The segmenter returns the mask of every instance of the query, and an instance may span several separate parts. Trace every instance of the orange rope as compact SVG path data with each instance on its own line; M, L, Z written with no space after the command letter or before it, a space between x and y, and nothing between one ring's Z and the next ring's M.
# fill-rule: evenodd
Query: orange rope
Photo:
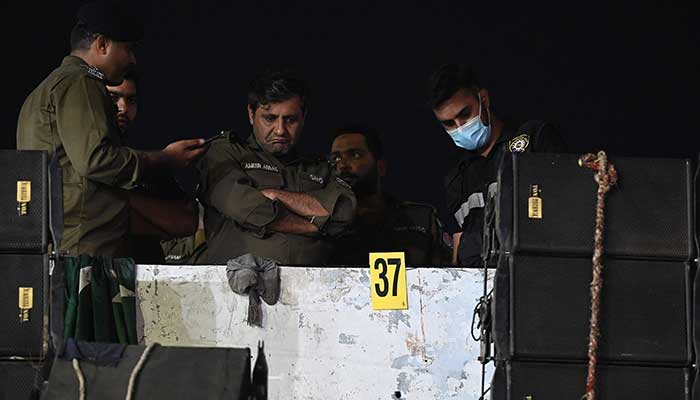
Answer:
M605 198L606 193L617 183L617 173L613 165L608 163L605 151L600 151L595 155L591 153L583 155L579 159L580 166L596 170L595 180L598 184L596 212L596 220L594 236L594 251L592 261L593 266L591 288L591 311L588 356L589 360L586 384L586 392L584 396L586 400L595 400L596 372L598 341L600 336L599 321L599 313L602 285L602 267Z

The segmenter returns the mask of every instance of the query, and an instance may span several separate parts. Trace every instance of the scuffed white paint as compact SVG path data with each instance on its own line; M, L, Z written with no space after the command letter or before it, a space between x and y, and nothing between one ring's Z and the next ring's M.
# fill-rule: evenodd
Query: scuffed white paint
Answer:
M231 292L226 279L225 266L156 266L140 265L137 270L137 296L141 339L147 343L158 342L164 345L250 347L254 352L258 340L264 340L269 371L270 399L391 399L395 391L401 391L401 399L479 399L481 383L481 365L478 360L479 346L470 336L472 311L483 290L483 272L478 270L423 268L407 270L408 311L375 311L370 308L369 270L358 268L317 268L281 267L282 288L279 303L271 307L263 303L263 329L246 325L248 298ZM487 382L494 371L488 367Z

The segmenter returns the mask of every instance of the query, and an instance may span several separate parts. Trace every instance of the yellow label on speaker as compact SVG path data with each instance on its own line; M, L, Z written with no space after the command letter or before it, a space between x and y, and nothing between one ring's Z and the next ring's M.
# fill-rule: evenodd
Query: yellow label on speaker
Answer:
M19 308L22 310L28 310L33 308L33 287L19 287Z
M529 197L528 200L528 217L532 219L542 219L542 199L538 197Z
M528 199L528 218L535 219L542 219L542 200L540 196L541 190L538 184L531 184L530 196Z
M31 181L17 181L17 202L22 203L27 203L31 201Z

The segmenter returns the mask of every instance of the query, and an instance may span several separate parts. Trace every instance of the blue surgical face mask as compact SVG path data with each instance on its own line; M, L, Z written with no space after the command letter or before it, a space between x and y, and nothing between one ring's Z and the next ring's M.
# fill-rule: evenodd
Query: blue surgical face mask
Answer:
M481 103L481 98L479 95L479 103L480 107L479 111L479 115L469 120L462 125L453 130L447 132L458 147L473 151L482 147L487 143L490 137L491 132L490 113L489 116L489 124L485 125L482 121L481 116L481 112L482 108Z

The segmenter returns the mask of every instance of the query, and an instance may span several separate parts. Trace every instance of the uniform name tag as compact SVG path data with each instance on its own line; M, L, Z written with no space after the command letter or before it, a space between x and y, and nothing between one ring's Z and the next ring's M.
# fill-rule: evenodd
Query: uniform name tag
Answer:
M279 168L275 166L267 164L263 164L258 162L246 162L243 167L247 170L252 169L259 169L267 171L275 172L279 173Z
M405 231L417 232L425 234L427 234L427 230L425 227L421 226L398 226L393 228L393 231L398 232L407 232Z
M539 185L531 185L531 191L530 196L528 199L528 218L535 219L542 219L542 200L540 196L540 190Z
M404 310L408 308L407 297L407 291L405 265L405 254L402 252L391 252L387 253L369 253L370 277L370 288L372 309L377 310Z

